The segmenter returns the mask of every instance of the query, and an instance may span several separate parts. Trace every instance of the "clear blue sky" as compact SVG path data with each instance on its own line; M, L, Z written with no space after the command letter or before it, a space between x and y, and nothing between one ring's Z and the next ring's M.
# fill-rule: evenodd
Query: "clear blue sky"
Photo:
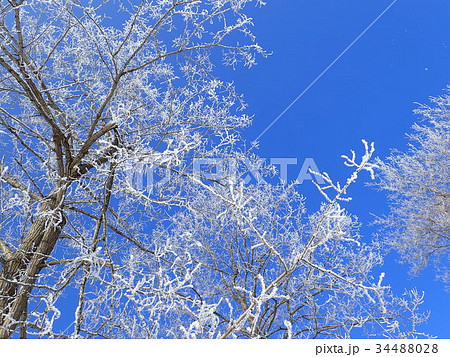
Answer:
M417 118L412 114L416 102L427 103L429 96L438 96L450 82L450 0L399 0L374 25L260 140L259 155L263 157L297 157L300 163L307 157L313 157L320 170L329 172L334 178L343 179L348 172L339 157L352 149L362 152L361 138L376 142L377 156L385 158L391 148L405 149L407 144L405 134ZM244 132L247 140L253 140L394 0L344 0L340 1L322 0L311 1L303 0L271 0L266 7L250 9L256 25L255 32L261 45L273 53L269 58L260 60L258 65L250 70L238 68L234 71L224 71L223 77L234 81L238 90L244 94L249 107L248 112L255 115L253 126ZM433 272L429 269L416 278L408 277L408 267L399 265L395 253L387 257L384 269L387 274L385 281L399 294L413 287L427 291L425 308L433 311L425 330L440 337L450 338L450 311L448 301L450 297L441 283L435 281ZM364 186L363 180L369 181L368 175L363 175L361 181L349 192L355 200L346 207L359 217L363 224L362 233L367 241L377 230L367 224L372 221L371 213L380 215L388 212L384 194ZM310 197L309 206L315 209L319 197L309 184L303 184L302 191ZM300 167L291 166L289 178L294 179Z

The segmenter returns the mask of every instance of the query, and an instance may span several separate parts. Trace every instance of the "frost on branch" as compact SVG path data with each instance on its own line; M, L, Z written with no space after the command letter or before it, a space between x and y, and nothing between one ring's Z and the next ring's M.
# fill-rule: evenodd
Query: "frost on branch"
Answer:
M354 182L356 174L352 172L345 186L329 182L335 189L335 197L325 201L319 211L308 215L302 198L296 190L296 185L286 186L259 185L245 186L238 183L227 187L216 185L198 193L190 205L189 211L177 213L173 218L173 223L167 234L174 250L181 252L188 248L191 258L201 264L194 284L195 294L205 301L217 305L215 313L220 322L217 326L220 337L277 338L350 337L354 328L363 328L369 335L397 337L406 332L413 336L421 334L415 327L424 319L415 316L414 304L394 297L389 288L381 283L383 276L372 276L372 270L383 262L379 242L367 243L362 241L358 232L359 224L338 202L349 185ZM373 168L366 153L374 153L366 146L367 151L359 165L354 158L347 161L355 163L354 169L357 173L366 167ZM404 318L409 315L418 324L413 327Z
M347 192L347 188L357 180L358 176L361 171L367 171L370 175L371 179L375 179L374 170L378 166L370 161L375 150L375 147L373 142L369 145L366 140L361 140L364 146L365 152L358 164L355 151L351 150L351 157L344 155L340 156L345 160L344 164L349 167L354 169L353 173L347 179L344 185L342 185L338 182L334 183L327 172L322 173L311 171L312 174L320 176L325 181L326 185L324 186L319 186L314 180L313 182L321 193L329 203L340 201L350 201L351 197L346 197ZM331 198L327 195L327 190L331 190L335 196Z
M449 243L450 235L450 97L448 89L443 96L431 99L432 104L428 106L423 105L414 112L420 116L421 122L413 126L414 132L408 136L410 143L407 152L394 151L383 163L380 159L378 163L381 169L381 175L377 186L388 192L392 214L379 220L383 228L382 232L386 235L386 242L400 252L404 260L412 265L412 274L416 274L431 262L434 266L438 277L447 285L450 281L449 261L450 255Z

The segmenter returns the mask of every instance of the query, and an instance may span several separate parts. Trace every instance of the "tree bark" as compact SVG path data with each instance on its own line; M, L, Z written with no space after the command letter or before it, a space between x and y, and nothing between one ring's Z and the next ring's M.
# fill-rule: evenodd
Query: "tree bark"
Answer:
M24 314L26 314L27 304L29 296L44 264L56 245L59 236L65 224L65 220L58 208L64 194L61 190L53 199L48 202L43 203L40 210L37 218L31 226L28 232L17 250L3 263L0 275L0 338L4 339L12 336L20 324Z

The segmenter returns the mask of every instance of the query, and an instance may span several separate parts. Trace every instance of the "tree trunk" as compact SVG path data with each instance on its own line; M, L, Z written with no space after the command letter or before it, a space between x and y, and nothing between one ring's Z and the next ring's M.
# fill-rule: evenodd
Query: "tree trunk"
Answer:
M3 265L0 275L0 339L10 338L14 333L27 313L27 304L29 296L42 268L46 260L53 250L60 234L65 224L65 220L58 216L63 215L57 208L64 194L60 192L58 199L54 199L52 203L47 202L42 205L38 217L31 226L26 236L19 247Z

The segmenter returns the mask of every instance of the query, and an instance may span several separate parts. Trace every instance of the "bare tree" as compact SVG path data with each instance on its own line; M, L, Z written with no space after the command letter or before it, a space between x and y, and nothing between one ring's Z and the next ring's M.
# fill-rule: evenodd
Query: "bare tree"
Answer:
M422 123L413 125L414 133L407 136L410 140L409 150L404 153L397 151L393 151L390 157L384 162L379 162L382 174L379 186L383 189L388 191L391 203L392 215L379 222L389 231L388 244L395 248L401 253L403 258L412 265L412 271L415 275L432 261L437 270L438 276L447 284L450 280L449 262L450 254L450 97L448 90L444 95L431 99L432 106L423 105L414 112L421 117Z
M420 335L416 328L427 317L417 311L424 297L416 292L409 292L407 298L396 298L382 282L384 273L375 280L371 275L372 269L383 261L378 243L364 244L358 232L359 222L341 207L341 203L350 199L346 194L348 187L354 182L361 171L367 170L373 175L374 165L369 163L374 148L365 143L366 152L359 163L354 154L350 157L344 156L346 165L355 169L344 184L334 183L327 174L319 174L328 185L318 188L325 198L320 211L307 215L303 197L299 194L295 185L285 186L262 185L245 187L242 180L230 181L228 187L209 188L200 193L191 203L188 211L175 214L172 228L164 241L182 256L183 252L200 265L194 273L192 298L214 306L214 324L209 320L178 323L183 327L177 336L182 337L289 338L349 338L355 328L363 328L367 334L403 337Z
M163 168L207 152L220 152L220 146L233 141L233 129L249 124L248 117L233 115L230 109L240 103L232 88L211 75L210 51L215 48L223 50L223 60L231 66L242 60L248 67L254 63L254 53L261 52L249 30L252 21L241 11L247 1L220 1L204 2L190 0L126 3L91 0L87 5L77 1L2 1L0 22L1 30L1 124L8 135L1 135L4 154L1 165L2 181L2 244L3 260L0 287L1 337L9 336L20 321L26 319L27 304L31 291L43 269L59 269L60 264L94 253L108 237L108 230L137 245L138 239L132 230L137 223L129 217L140 212L123 203L114 209L112 203L120 196L128 196L127 202L142 199L146 212L140 213L153 221L159 217L152 204L160 206L183 205L183 171L188 167L182 167L175 173L179 178L168 183L154 200L147 199L131 187L120 186L118 175L124 164L141 161ZM74 244L79 251L60 260L49 261L49 254L73 249ZM110 15L123 18L123 27L119 29L111 24ZM75 275L86 264L80 261L66 274ZM105 253L112 258L117 248L109 247ZM234 45L248 40L249 45Z
M401 336L418 333L415 326L425 318L416 311L423 297L413 292L411 302L394 297L369 271L382 260L375 246L360 243L355 221L339 204L360 171L374 169L370 161L374 148L367 145L361 163L346 157L346 162L354 171L343 187L335 183L325 174L319 174L336 194L328 196L326 187L318 187L326 199L320 212L306 216L302 200L293 187L244 186L242 166L229 164L248 157L239 136L239 129L250 124L249 117L238 112L244 105L230 84L220 81L213 74L213 63L222 59L226 65L254 65L256 54L264 54L251 33L252 20L243 11L250 0L167 0L128 2L90 1L87 5L75 0L21 1L1 1L0 26L0 134L1 138L0 187L0 336L79 337L296 337L349 336L353 327L373 327L374 333ZM225 166L235 167L223 175L210 175L216 164L197 169L194 162L201 158L220 158ZM408 330L402 323L405 313L410 313ZM64 329L55 326L58 319L64 320Z

